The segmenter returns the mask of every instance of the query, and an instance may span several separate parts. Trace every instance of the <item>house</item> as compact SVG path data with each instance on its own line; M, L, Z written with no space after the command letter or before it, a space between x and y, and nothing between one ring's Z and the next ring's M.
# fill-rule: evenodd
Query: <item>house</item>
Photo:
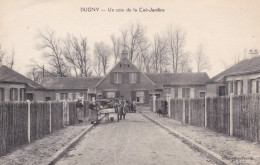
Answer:
M41 83L41 85L45 87L46 88L45 99L46 100L79 100L77 99L86 100L90 100L91 98L96 96L96 89L95 87L98 82L103 78L101 77L93 77L89 78L83 77L44 77Z
M231 93L238 95L248 94L259 93L260 68L260 56L257 56L252 58L241 61L235 65L222 72L215 76L208 82L207 87L207 96L223 96L228 95Z
M42 95L45 91L44 87L34 82L28 78L15 71L4 65L3 65L0 60L0 101L23 101L28 99L31 100L40 100Z
M128 54L126 51L123 51L121 60L115 66L104 78L97 83L96 88L97 93L98 97L106 98L113 97L119 97L123 96L129 100L135 100L139 103L148 103L149 99L154 94L157 98L164 97L168 94L174 98L180 98L189 97L193 98L198 97L204 97L206 90L206 82L210 79L206 73L171 73L149 74L145 74L142 72L127 58Z
M156 88L154 92L153 92L157 97L157 98L161 96L162 97L171 96L171 98L198 98L205 97L206 93L206 82L210 80L209 79L208 75L206 73L202 73L198 72L200 73L165 73L151 74L147 74L148 77L156 84Z

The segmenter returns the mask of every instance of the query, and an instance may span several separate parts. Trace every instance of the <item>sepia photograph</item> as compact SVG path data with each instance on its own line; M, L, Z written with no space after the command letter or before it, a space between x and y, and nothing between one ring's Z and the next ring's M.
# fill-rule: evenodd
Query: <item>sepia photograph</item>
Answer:
M260 0L134 0L130 1L116 0L0 0L0 165L154 165L256 165L260 163Z

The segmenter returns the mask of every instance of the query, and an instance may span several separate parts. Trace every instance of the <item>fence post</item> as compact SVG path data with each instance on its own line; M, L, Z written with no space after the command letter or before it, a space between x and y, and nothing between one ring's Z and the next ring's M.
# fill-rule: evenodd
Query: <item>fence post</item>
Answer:
M188 121L190 125L191 123L191 104L190 106L191 102L190 100L191 100L189 97L189 103L188 101L189 106L188 104L189 111L189 115L188 113L189 120Z
M185 123L185 98L182 99L183 103L183 123Z
M171 115L171 96L169 96L168 99L168 116L170 119Z
M28 122L27 131L28 141L30 144L30 140L31 128L31 119L30 115L31 117L30 112L31 104L30 100L27 100L28 108Z
M204 115L205 119L204 117L205 122L204 120L205 128L207 128L207 96L205 96L205 106L204 113L205 117Z
M52 116L51 118L52 112L51 105L51 101L49 101L49 114L50 112L49 117L49 131L51 134L52 130Z
M233 136L233 93L231 93L230 96L230 136Z
M157 96L153 95L153 112L156 112L156 97Z

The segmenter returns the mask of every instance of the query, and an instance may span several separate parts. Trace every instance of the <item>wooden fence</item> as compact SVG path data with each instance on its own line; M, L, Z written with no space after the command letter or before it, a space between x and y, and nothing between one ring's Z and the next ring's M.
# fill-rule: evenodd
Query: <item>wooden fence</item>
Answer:
M251 141L260 143L260 95L252 95L248 96L242 96L220 97L196 99L170 99L170 104L169 117L182 122L183 123L187 123L191 125L208 128L217 132L235 136L244 139ZM161 107L161 100L158 99L155 101L156 105L156 111ZM154 104L151 104L152 109Z
M64 118L64 113L66 110L63 102L0 102L0 157L6 154L19 146L43 137L49 134L54 131L58 130L62 128L67 124L63 122ZM76 102L68 102L68 107L69 115L65 117L68 118L70 125L75 124L77 119L77 115Z

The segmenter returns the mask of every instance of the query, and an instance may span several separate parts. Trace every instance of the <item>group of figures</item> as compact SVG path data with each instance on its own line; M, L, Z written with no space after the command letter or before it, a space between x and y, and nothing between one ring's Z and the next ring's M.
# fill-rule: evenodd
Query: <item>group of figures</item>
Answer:
M122 120L120 119L125 119L126 113L132 112L136 112L136 102L134 101L129 101L123 97L120 98L122 99L117 98L111 99L110 106L111 104L111 107L115 108L116 113L120 114L119 115L119 119Z
M161 101L161 109L160 107L157 111L157 113L159 116L166 117L168 114L168 103L165 98Z
M89 108L92 112L91 113L93 114L93 111L97 111L97 112L102 109L109 109L114 108L116 114L117 112L119 120L121 120L126 118L126 113L129 112L136 112L136 102L134 101L129 101L123 97L119 98L113 98L100 100L96 100L96 102L90 102L89 107Z

